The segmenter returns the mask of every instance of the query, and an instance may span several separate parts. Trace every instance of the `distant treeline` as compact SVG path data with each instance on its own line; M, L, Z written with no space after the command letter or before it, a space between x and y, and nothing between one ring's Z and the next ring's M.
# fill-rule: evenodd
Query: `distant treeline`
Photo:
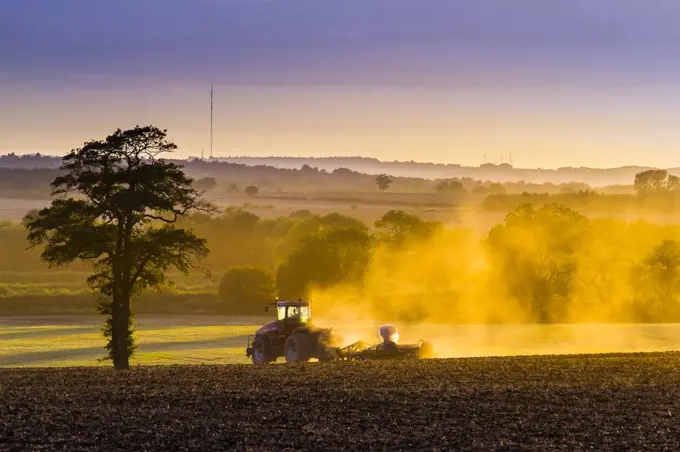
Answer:
M57 169L21 169L0 167L0 198L35 199L44 199L48 197L50 192L50 184L58 173Z
M198 214L180 223L206 239L211 252L204 265L212 272L213 283L200 287L168 290L141 298L139 312L261 314L263 303L278 295L283 298L313 297L317 313L417 321L441 321L457 323L614 321L619 322L649 322L680 321L680 226L588 218L562 204L522 205L508 214L504 221L483 237L461 228L449 228L397 210L387 211L379 221L369 225L341 214L315 215L303 210L286 217L263 219L242 209L231 208L216 218ZM5 223L0 230L0 308L9 313L72 313L94 303L94 297L82 289L52 290L48 280L34 290L25 288L32 278L22 278L24 287L12 282L23 272L42 273L50 271L39 261L37 250L26 251L25 232L20 225ZM82 275L88 269L82 264L66 268Z
M218 161L252 167L271 167L287 169L299 169L305 166L329 172L342 168L372 175L384 173L395 177L435 179L463 179L486 180L494 182L515 182L524 181L537 184L548 182L556 184L575 182L585 183L595 187L626 184L638 173L651 168L632 166L605 169L581 167L564 167L557 169L540 169L516 168L508 163L486 163L476 167L439 163L408 161L398 161L388 162L366 157L245 157L235 156L215 159L209 163ZM57 168L60 163L60 158L38 154L26 155L9 154L0 157L0 167L17 168ZM674 168L669 171L674 174L680 174L680 168ZM190 165L201 160L191 159L184 162Z
M331 172L309 167L298 169L282 169L263 166L251 167L243 165L227 163L194 161L186 164L185 171L204 189L219 191L225 193L246 192L246 187L255 186L260 195L289 193L353 193L357 194L379 192L380 188L376 183L376 176L357 172L344 168L337 169ZM507 194L538 193L557 194L590 191L591 187L585 184L575 182L559 184L547 183L535 184L522 181L503 183L476 180L469 178L453 179L434 179L393 177L389 176L390 183L385 190L390 192L439 194L442 199L451 202L481 202L488 194ZM61 172L57 169L29 169L0 167L0 198L21 198L32 199L49 197L51 181ZM606 187L598 191L602 193L631 193L633 190L631 185Z
M649 212L669 214L680 213L680 197L674 196L655 197L647 199L631 194L617 194L607 195L591 191L582 191L575 193L554 194L540 193L526 193L519 194L489 195L484 199L482 205L485 210L506 212L526 203L543 204L558 203L584 212L614 213L635 212L640 213Z

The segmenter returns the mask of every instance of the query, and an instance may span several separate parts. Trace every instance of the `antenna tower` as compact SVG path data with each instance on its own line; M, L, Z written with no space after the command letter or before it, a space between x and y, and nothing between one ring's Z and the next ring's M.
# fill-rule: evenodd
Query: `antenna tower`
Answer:
M214 158L213 157L213 86L211 83L210 100L210 159Z

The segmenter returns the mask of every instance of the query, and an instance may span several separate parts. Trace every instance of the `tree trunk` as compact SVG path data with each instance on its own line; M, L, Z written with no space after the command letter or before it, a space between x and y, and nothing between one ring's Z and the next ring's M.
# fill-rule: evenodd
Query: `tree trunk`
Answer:
M120 341L120 334L118 326L117 328L117 323L120 316L119 313L120 310L119 305L119 297L117 291L114 291L111 303L111 308L110 319L106 319L108 323L110 320L111 335L109 353L115 369L119 369L119 355L117 351Z
M130 338L129 322L130 320L130 303L129 296L121 292L114 303L113 316L113 336L115 336L114 363L115 370L125 370L129 369L129 360L128 345Z
M123 222L119 219L116 251L112 268L113 285L112 316L112 354L115 370L127 370L129 367L128 345L129 339L129 319L130 315L129 292L126 288L126 284L125 273L123 269L125 263L127 246L125 232L123 226Z
M131 352L131 338L130 323L131 317L130 300L132 288L131 283L131 273L132 261L129 247L132 235L132 223L129 216L122 229L121 239L121 251L119 264L120 276L118 288L119 295L118 306L118 317L114 324L118 331L118 340L116 350L118 356L116 360L117 365L114 367L118 370L125 370L129 369L129 360Z

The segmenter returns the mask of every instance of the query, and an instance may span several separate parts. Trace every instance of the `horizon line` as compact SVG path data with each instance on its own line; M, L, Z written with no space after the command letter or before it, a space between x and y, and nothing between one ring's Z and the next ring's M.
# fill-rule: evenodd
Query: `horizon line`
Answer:
M550 168L544 167L521 167L515 166L507 162L498 163L488 162L475 166L464 165L464 164L430 161L406 160L397 160L389 161L367 156L355 155L317 156L297 156L263 155L258 156L244 155L212 156L208 158L202 158L198 156L190 155L186 157L176 158L168 158L168 160L192 161L197 160L209 162L214 161L218 162L223 159L250 159L255 160L259 159L298 160L338 160L343 159L370 160L379 164L428 165L448 167L454 167L464 169L484 169L483 166L487 165L491 167L522 171L549 171L572 170L600 170L605 171L609 170L632 169L680 169L680 166L676 166L662 167L638 164L615 167L571 166L554 167ZM45 158L62 159L61 155L37 152L15 152L0 154L0 159L6 157L13 155L20 158L26 156L39 156Z

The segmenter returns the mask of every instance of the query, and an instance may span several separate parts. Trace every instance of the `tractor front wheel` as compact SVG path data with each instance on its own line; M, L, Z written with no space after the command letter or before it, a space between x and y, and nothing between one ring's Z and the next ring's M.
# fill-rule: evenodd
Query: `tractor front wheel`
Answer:
M261 365L268 364L274 362L276 359L272 352L271 345L269 338L260 336L256 336L253 342L252 347L252 361L254 364Z
M306 362L313 357L314 346L311 336L308 334L298 332L291 335L286 341L284 347L284 355L287 363Z

